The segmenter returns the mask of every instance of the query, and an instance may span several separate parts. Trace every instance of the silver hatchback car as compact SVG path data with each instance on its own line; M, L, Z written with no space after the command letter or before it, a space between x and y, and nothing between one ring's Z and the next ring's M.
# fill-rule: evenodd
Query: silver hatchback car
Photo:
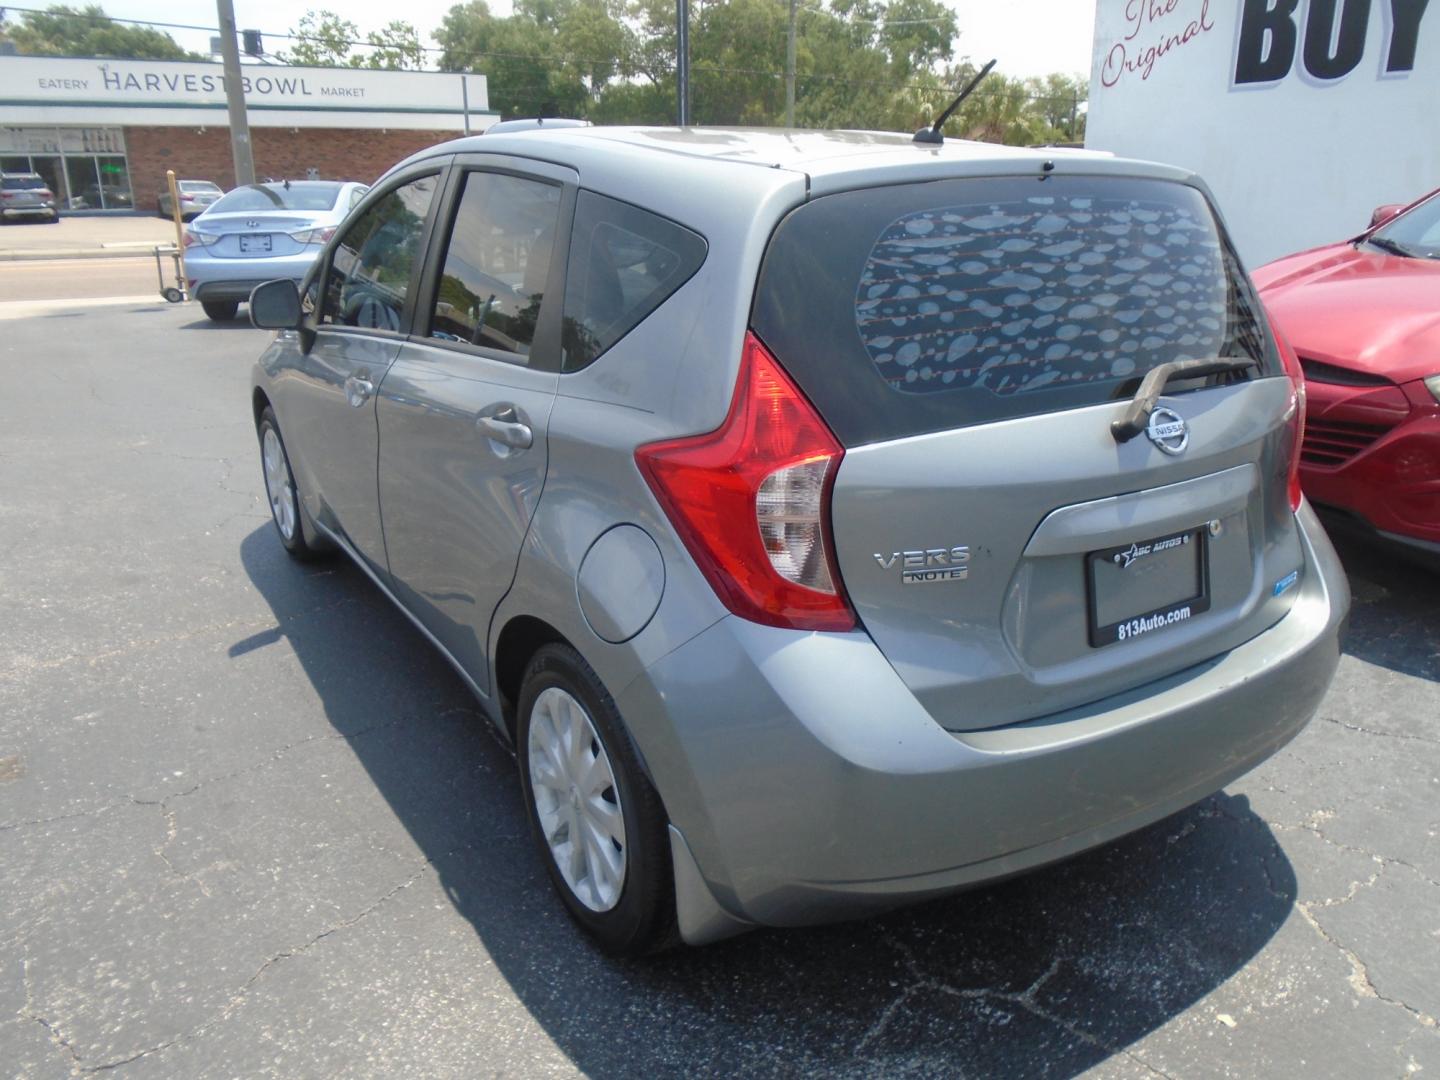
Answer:
M1295 480L1305 403L1297 360L1271 328L1202 184L1182 170L1095 155L961 143L918 145L900 134L592 128L485 135L430 148L387 173L325 250L305 300L288 280L255 289L251 319L280 332L255 368L253 406L269 499L281 542L297 558L338 546L447 657L516 752L523 800L554 886L577 921L615 954L714 941L749 928L839 920L942 894L1061 859L1165 817L1221 788L1282 747L1313 715L1334 673L1349 600L1345 576Z
M279 181L240 186L221 196L193 218L184 233L184 260L191 298L199 300L206 315L217 322L231 320L257 283L284 277L298 283L304 279L345 216L369 188L356 182L320 181Z

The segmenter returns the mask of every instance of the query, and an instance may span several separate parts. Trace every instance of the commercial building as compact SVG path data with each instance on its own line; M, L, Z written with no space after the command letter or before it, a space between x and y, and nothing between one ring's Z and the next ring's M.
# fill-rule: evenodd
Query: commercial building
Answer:
M1440 5L1421 0L1339 0L1301 4L1271 0L1098 0L1086 146L1195 169L1212 186L1244 258L1252 265L1363 231L1377 205L1410 202L1440 185L1440 141L1434 137L1436 108L1440 101Z
M47 179L67 210L124 210L154 207L168 168L185 178L212 180L227 188L234 185L222 65L163 61L0 56L0 170L38 172ZM373 180L387 167L415 150L462 134L481 132L500 117L489 111L485 76L449 73L380 71L250 64L241 69L257 177Z

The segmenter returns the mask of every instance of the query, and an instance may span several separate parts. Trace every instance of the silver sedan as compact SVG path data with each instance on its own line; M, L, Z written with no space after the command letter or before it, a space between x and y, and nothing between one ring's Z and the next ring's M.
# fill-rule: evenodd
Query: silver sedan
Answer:
M366 185L349 181L281 181L242 186L229 192L190 223L184 236L186 273L191 298L199 300L207 316L218 321L234 319L240 303L247 300L255 284L282 277L300 283L348 211L368 189Z
M203 180L178 180L176 184L179 198L182 219L190 220L218 201L225 193L220 186L211 181ZM174 203L168 190L162 190L157 197L156 207L160 216L168 218L172 216Z

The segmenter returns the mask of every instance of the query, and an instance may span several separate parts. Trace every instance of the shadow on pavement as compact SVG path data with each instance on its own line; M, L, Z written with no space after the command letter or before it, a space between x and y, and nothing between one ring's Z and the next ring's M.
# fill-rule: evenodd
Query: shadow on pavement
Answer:
M241 330L264 333L273 333L269 331L257 331L249 320L248 316L243 313L232 320L222 321L212 320L204 316L192 322L181 324L177 329L184 330L213 331L230 331Z
M289 562L268 523L242 541L242 564L275 613L277 628L231 646L235 656L282 637L292 646L337 732L357 735L349 744L522 1004L582 1072L603 1077L678 1073L781 1073L1072 1076L1107 1059L1188 1008L1239 971L1281 927L1296 897L1296 877L1271 832L1242 798L1222 794L1108 847L1012 881L865 922L801 931L762 931L701 950L682 949L641 962L615 962L597 953L576 930L553 895L521 810L513 757L495 740L454 672L344 558L312 568Z
M1348 574L1354 596L1349 633L1343 651L1365 661L1405 675L1440 682L1440 627L1434 616L1440 609L1440 558L1429 558L1364 532L1342 517L1327 513L1322 519Z

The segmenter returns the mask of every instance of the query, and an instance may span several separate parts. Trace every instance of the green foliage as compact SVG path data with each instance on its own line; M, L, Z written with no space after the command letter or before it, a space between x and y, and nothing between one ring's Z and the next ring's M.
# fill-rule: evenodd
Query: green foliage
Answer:
M479 72L488 76L491 106L507 118L553 112L608 124L662 124L675 122L675 0L515 0L513 15L495 16L485 0L469 0L450 9L435 37L442 48L441 69ZM954 63L957 32L954 15L942 0L797 0L796 126L912 131L938 114L976 70L969 62ZM691 9L691 103L696 124L778 125L784 124L786 42L789 12L788 0L695 0ZM946 126L950 135L1022 143L1083 139L1085 83L1078 75L1019 80L993 75Z
M286 62L306 66L331 66L391 70L420 69L424 64L424 50L417 30L411 23L396 20L362 38L356 24L332 11L311 9L306 11L292 32L295 37L295 44L280 57Z
M80 7L52 5L43 12L20 12L20 22L0 22L0 39L13 42L18 53L26 55L188 60L204 59L181 48L167 33L152 28L118 23L107 17L99 5ZM5 13L0 9L0 21Z

